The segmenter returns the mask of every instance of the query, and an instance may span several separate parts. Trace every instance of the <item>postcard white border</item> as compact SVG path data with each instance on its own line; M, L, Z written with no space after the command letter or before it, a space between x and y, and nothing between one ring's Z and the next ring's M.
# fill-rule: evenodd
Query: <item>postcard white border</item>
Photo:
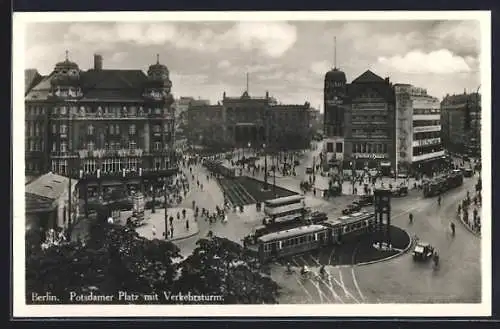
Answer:
M191 317L195 316L210 317L251 316L367 316L371 317L390 316L491 316L492 283L491 272L491 182L483 179L491 176L491 95L491 13L487 11L438 11L430 12L392 11L390 12L257 12L233 12L229 15L223 12L118 12L14 13L13 19L13 197L13 316L34 318L41 317L153 317ZM32 22L123 21L237 21L240 20L253 21L307 21L336 20L340 21L393 20L476 20L480 21L481 39L481 53L480 62L482 105L482 157L483 196L481 252L482 258L482 302L475 304L387 304L281 305L189 306L133 305L129 306L101 305L25 305L25 268L24 257L25 253L24 236L25 229L24 202L24 103L25 25Z

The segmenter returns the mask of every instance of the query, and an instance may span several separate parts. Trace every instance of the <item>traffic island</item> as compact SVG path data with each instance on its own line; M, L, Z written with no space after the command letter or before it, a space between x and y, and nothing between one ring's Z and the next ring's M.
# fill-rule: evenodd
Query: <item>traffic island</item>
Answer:
M389 260L403 254L408 251L412 243L411 238L408 233L399 227L391 226L390 231L392 243L392 248L388 250L384 250L384 248L378 248L374 245L377 241L376 236L372 235L365 235L350 241L346 241L340 245L330 246L319 250L293 256L279 261L283 265L288 263L293 266L303 266L316 267L321 265L332 266L339 266L366 265L378 262Z
M167 208L167 225L165 225L165 210L164 209L156 209L156 213L151 213L151 211L146 211L144 224L136 228L136 230L139 235L149 239L163 239L172 242L186 239L195 236L199 233L199 228L197 223L194 218L194 211L189 208ZM170 218L173 218L171 226L170 222ZM173 226L173 235L170 229ZM183 211L185 211L185 218L183 215Z

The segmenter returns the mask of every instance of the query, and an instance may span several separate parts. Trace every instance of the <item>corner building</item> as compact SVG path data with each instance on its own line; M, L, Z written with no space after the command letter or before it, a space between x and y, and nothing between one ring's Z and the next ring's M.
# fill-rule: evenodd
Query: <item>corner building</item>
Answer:
M348 84L346 83L345 74L336 68L325 74L325 102L324 106L325 110L324 130L326 139L322 157L324 166L333 171L350 170L378 169L387 175L394 171L396 162L395 155L395 102L394 89L388 78L384 79L368 70Z
M463 94L451 95L447 95L441 103L441 111L442 133L443 142L446 149L452 152L462 153L466 153L473 156L480 156L481 152L481 95L478 93L466 93L465 90Z
M104 69L102 56L94 55L94 68L86 71L81 70L77 64L67 59L56 64L53 71L30 89L25 95L26 131L27 142L26 155L27 171L42 173L50 171L65 176L71 176L79 179L88 197L97 197L106 199L116 189L127 192L133 189L148 189L168 179L177 171L177 162L173 147L174 139L174 112L168 68L158 61L150 66L146 74L141 70L124 70ZM37 138L31 137L38 131ZM36 146L30 146L33 140ZM32 128L34 123L39 125Z
M444 164L444 151L441 138L441 128L440 103L438 99L427 94L427 90L422 88L415 87L409 84L395 84L396 104L396 148L397 168L399 173L417 172L429 175L436 171L438 167Z

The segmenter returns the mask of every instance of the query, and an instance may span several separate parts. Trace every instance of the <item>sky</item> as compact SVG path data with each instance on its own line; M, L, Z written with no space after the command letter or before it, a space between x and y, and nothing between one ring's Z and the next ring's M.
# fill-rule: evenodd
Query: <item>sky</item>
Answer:
M266 21L152 22L115 22L111 23L73 22L28 23L26 33L26 68L36 68L42 74L50 74L56 62L64 60L67 49L71 60L78 63L82 70L93 67L93 53L102 54L104 69L146 69L156 62L156 53L160 58L160 62L169 68L174 97L187 96L209 100L214 104L221 100L224 90L228 96L239 96L246 90L246 73L249 73L249 95L263 97L267 91L284 104L304 104L307 100L313 107L323 109L323 84L325 73L334 66L334 38L337 37L336 66L347 74L348 83L369 69L383 78L388 77L394 83L408 83L427 89L429 94L441 98L447 94L475 91L479 87L480 28L479 21L470 20L424 21Z

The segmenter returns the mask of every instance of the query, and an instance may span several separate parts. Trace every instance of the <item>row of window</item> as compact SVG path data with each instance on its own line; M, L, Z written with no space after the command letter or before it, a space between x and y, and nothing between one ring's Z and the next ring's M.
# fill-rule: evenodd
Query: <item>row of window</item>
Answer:
M120 135L120 125L116 124L107 125L107 129L110 135ZM65 124L59 124L59 134L67 134L68 130L68 126ZM132 124L128 126L128 131L129 135L135 135L137 130L136 124ZM96 128L91 124L87 126L87 135L93 136ZM161 133L161 125L157 124L158 125L153 125L153 132L157 133ZM166 123L164 126L164 132L171 132L171 124ZM58 131L58 125L53 123L52 128L52 133L57 135ZM37 137L40 128L36 125L37 131ZM29 130L30 136L32 136L32 130ZM29 129L32 129L31 125Z
M169 111L169 109L157 108L150 108L144 109L141 105L140 107L134 106L100 106L96 107L84 106L66 106L56 106L51 109L51 113L55 115L63 115L70 114L74 115L87 113L108 115L113 114L119 116L122 114L133 116L138 115L136 114L142 115L146 113L150 114L152 113L159 114ZM46 108L39 106L26 106L25 110L27 115L40 115L45 114Z
M44 145L43 141L39 140L26 140L25 143L25 150L28 151L44 151Z
M439 108L435 108L423 109L417 108L419 109L413 109L413 113L414 115L429 114L436 114L440 113L440 109Z
M441 136L441 132L439 131L433 131L431 132L422 132L414 133L413 136L413 140L420 140L425 139L438 138Z
M318 233L308 234L279 241L264 244L263 246L264 252L268 252L272 251L273 245L278 249L286 248L311 242L321 240L325 240L326 236L326 232L320 232Z
M98 168L103 172L119 172L123 170L123 169L127 170L138 171L140 167L141 159L137 158L109 158L98 161L94 159L88 159L83 161L83 169L82 169L84 173L91 173L96 172ZM153 168L160 170L165 170L169 168L172 161L168 158L162 158L158 157L153 159ZM52 163L53 167L57 161L53 161Z
M43 136L44 132L44 127L41 123L37 122L32 122L30 121L25 123L25 135L31 137L36 137Z
M337 125L330 125L326 126L326 132L327 136L343 136L344 134L344 127Z
M387 122L388 118L388 116L386 115L353 115L351 120L354 122L360 122L358 121L365 122Z
M40 171L41 168L39 164L40 163L27 161L26 164L26 171L32 172L36 172Z
M354 143L353 146L353 153L387 153L388 151L388 146L387 144L375 143Z
M415 147L413 149L413 156L417 156L441 151L443 150L443 146L441 145L431 145L427 146L423 146Z
M52 152L68 152L68 142L62 141L59 145L59 149L57 148L57 144L55 141L52 145ZM110 150L119 150L125 147L119 142L104 143L104 149L109 151ZM34 141L30 141L30 151L43 151L43 144L40 140L38 143ZM93 151L96 150L96 145L93 141L89 141L91 142L86 143L83 148L89 151ZM154 151L158 151L162 150L162 142L154 142L152 145ZM133 150L137 149L137 142L133 141L128 141L128 149ZM169 147L166 143L165 148ZM41 149L36 149L37 146Z
M368 135L377 136L381 138L388 138L387 130L383 129L371 128L365 128L363 129L352 129L352 133L353 137L360 136L364 136Z
M418 127L435 126L439 126L440 124L440 120L415 120L417 121L413 121L413 127Z

